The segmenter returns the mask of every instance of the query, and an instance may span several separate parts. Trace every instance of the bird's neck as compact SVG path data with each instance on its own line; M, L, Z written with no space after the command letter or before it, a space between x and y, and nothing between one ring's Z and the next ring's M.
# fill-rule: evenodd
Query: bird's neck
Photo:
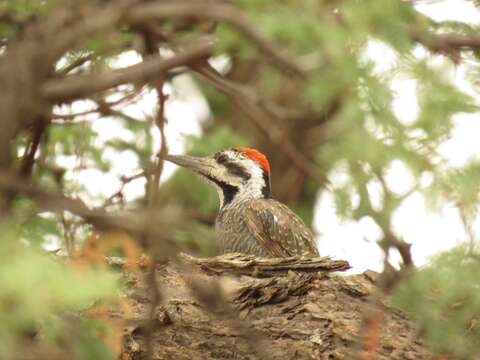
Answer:
M217 184L217 189L220 200L220 209L251 200L256 199L271 198L270 182L268 177L266 177L261 181L247 184L244 186L235 186L227 184Z

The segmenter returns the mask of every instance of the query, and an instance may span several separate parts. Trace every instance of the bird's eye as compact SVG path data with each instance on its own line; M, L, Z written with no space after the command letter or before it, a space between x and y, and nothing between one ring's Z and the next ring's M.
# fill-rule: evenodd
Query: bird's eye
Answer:
M224 154L218 154L215 158L217 162L217 163L222 164L228 161L228 157Z

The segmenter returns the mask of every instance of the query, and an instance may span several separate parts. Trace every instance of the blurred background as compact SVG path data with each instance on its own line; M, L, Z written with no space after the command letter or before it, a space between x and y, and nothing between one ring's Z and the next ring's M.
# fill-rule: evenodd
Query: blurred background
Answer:
M434 86L424 90L412 67L415 63L425 65L464 95L471 96L469 106L476 104L476 61L463 55L462 61L454 61L443 53L431 52L421 44L412 44L408 56L383 38L385 33L370 39L352 55L337 38L336 29L326 25L318 30L326 46L330 41L345 64L322 65L318 79L312 80L310 85L319 88L302 95L287 76L283 79L259 59L240 52L236 58L220 55L208 60L215 69L236 83L245 84L258 91L274 105L280 104L292 113L273 120L282 122L269 129L270 122L260 127L256 121L265 121L261 114L255 121L230 103L226 97L203 80L188 74L178 76L164 86L169 99L165 102L166 130L169 153L211 154L223 148L242 144L256 147L265 153L272 163L273 196L294 208L315 231L321 254L349 260L353 272L362 272L369 268L379 271L383 268L384 254L377 244L384 235L383 227L364 209L355 209L362 200L358 186L366 188L364 194L379 213L384 213L382 184L374 173L366 174L361 185L348 162L352 160L376 161L388 188L398 200L388 217L392 231L412 245L412 254L416 264L424 265L430 255L468 241L480 224L475 217L469 217L467 225L459 203L438 200L434 187L439 185L439 170L444 176L448 169L458 171L473 164L480 151L476 144L480 126L476 120L477 112L453 108L442 114L448 124L441 124L432 109L439 106L434 100L422 101L421 96L430 97L440 89ZM91 168L78 170L69 174L69 180L83 190L77 193L88 202L99 204L114 193L122 184L121 177L134 174L142 165L137 152L128 145L134 138L139 149L146 146L126 124L118 121L118 117L102 117L101 121L93 121L95 115L88 117L97 141L102 143L102 158L111 165L107 171ZM163 194L170 201L183 203L194 215L177 235L192 252L204 255L216 254L212 225L218 208L215 191L194 176L181 170L175 176L176 166L167 163L162 176ZM474 27L480 21L480 13L472 1L414 1L416 11L433 21ZM358 112L348 115L352 124L343 124L354 139L331 132L338 122L347 121L341 113L340 98L346 96L341 89L336 89L338 79L334 72L350 78L344 81L357 81L363 69L383 85L383 89L368 89L372 98L347 99L347 106L356 106ZM144 121L154 117L156 109L155 91L146 89L133 103L117 105L124 114ZM281 150L283 136L301 153L312 159L311 167L318 166L318 175L328 179L330 184L312 179ZM145 178L139 178L129 182L122 193L127 204L145 197ZM422 136L429 136L428 122L433 129L443 126L442 134L435 134L427 154L412 154L420 149L408 144L409 136L427 146ZM142 61L137 52L129 51L110 60L109 66L116 68L131 65ZM388 135L381 132L387 117L399 133L396 146L376 143ZM58 113L82 112L92 108L91 104L79 102L59 109ZM387 113L368 114L362 106L370 100L379 101ZM157 131L153 128L149 144L158 151L160 141ZM75 159L66 156L57 158L64 167L73 168ZM50 238L52 250L63 243L57 239ZM280 140L272 141L272 134L279 131ZM399 263L399 256L393 251L392 262ZM354 127L367 126L365 135ZM440 93L438 101L443 104L447 100ZM306 48L313 64L318 61ZM291 24L303 29L302 23Z
M10 354L20 341L13 328L22 334L40 322L55 340L70 327L50 316L59 311L89 307L94 300L118 301L119 282L113 273L96 262L106 255L136 256L144 251L155 259L181 250L197 256L217 255L213 226L219 203L215 190L190 173L162 161L166 153L207 155L227 147L239 145L254 147L266 154L271 164L273 197L291 207L315 232L320 254L350 261L353 272L421 269L399 296L400 302L433 330L452 297L427 314L429 304L419 301L425 289L437 286L441 294L465 294L473 303L443 330L461 335L468 317L480 310L478 296L472 293L476 280L480 162L478 109L480 2L472 0L403 0L161 1L120 0L116 1L0 0L0 217L2 221L0 279L0 307L0 354ZM91 264L80 279L74 269L51 259L51 254ZM477 350L478 338L476 327L458 354L458 359ZM432 331L432 347L453 353L450 344ZM91 345L93 334L82 349L100 357ZM7 300L13 297L21 303L16 314ZM37 303L28 297L30 293L43 294ZM67 284L76 283L74 297ZM453 277L466 281L446 282ZM22 280L13 282L11 273Z

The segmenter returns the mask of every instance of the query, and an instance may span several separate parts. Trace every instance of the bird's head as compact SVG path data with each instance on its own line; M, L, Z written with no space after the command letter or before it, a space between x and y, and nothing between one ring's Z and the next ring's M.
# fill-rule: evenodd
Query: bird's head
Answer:
M238 199L267 198L271 197L270 188L270 167L266 156L256 149L238 146L220 151L210 156L204 157L199 157L179 155L168 155L165 159L178 165L192 170L206 179L216 187L218 191L220 199L220 208Z

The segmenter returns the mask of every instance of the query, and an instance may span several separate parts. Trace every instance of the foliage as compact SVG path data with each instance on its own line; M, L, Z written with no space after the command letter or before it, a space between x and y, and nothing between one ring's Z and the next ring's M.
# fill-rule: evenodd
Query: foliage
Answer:
M19 234L9 231L4 224L0 244L0 281L2 285L0 291L0 358L11 358L14 353L18 354L20 344L28 338L28 333L34 333L40 330L45 338L53 345L62 341L68 328L73 325L68 313L84 311L101 301L108 304L118 298L118 277L109 271L84 267L75 267L66 263L61 259L48 254L37 246L29 246L19 241ZM88 337L95 338L92 327L85 326L81 337L69 339L73 351L89 352L92 342L86 343L83 339ZM110 351L100 342L97 346L103 347L106 354ZM81 358L86 359L91 357L86 356Z
M455 358L464 359L470 359L472 354L477 354L480 350L480 331L478 324L480 313L480 298L478 290L479 284L478 274L479 258L477 250L472 253L466 246L460 246L450 251L436 255L431 261L429 265L417 272L398 289L394 297L394 303L406 310L420 323L426 338L432 349L438 353L452 354Z
M478 26L459 21L435 21L418 11L408 0L361 0L325 1L308 0L207 2L204 14L167 16L132 24L133 10L115 17L114 1L8 0L0 3L0 85L7 89L0 98L14 98L18 109L0 115L0 126L6 134L6 122L20 123L9 139L0 144L0 156L14 148L8 168L30 184L107 211L141 209L155 198L163 209L174 203L191 216L175 230L174 244L197 254L210 255L216 252L212 227L218 204L216 192L186 171L179 171L161 182L158 198L146 191L153 182L159 151L158 131L163 118L168 118L167 135L172 122L181 123L182 119L167 112L193 93L207 101L210 117L201 123L202 135L185 139L187 153L204 155L238 144L259 147L269 156L273 171L273 194L296 210L308 224L312 222L316 199L321 192L333 193L337 214L346 219L371 218L383 230L382 249L398 248L403 241L392 227L392 217L408 196L420 190L437 208L449 203L459 208L467 229L477 214L480 175L479 159L475 158L456 168L438 153L438 147L451 137L457 115L477 112L479 53L474 40L464 45L449 41L449 33L457 41L478 35ZM77 269L45 253L47 242L72 255L82 247L94 224L88 216L78 217L67 211L41 209L42 196L18 196L14 191L1 189L0 205L11 202L0 245L0 358L16 350L27 332L41 328L46 337L59 345L62 332L73 325L65 314L84 310L97 301L114 301L118 290L113 274L101 269ZM433 350L462 359L478 350L476 275L472 243L468 251L463 247L439 256L427 268L419 270L397 294L396 301L421 322ZM212 60L226 63L214 70L205 65L205 55L151 78L138 70L136 79L76 98L42 99L46 84L94 75L91 79L102 79L132 55L150 61L159 54L174 57L205 38L215 38ZM111 358L100 338L104 321L82 321L75 323L82 330L73 347L79 358ZM399 117L394 110L395 95L391 83L399 78L414 80L418 112L409 122ZM394 163L400 163L416 178L411 189L399 195L385 178ZM372 43L382 47L393 59L388 69L379 70L367 50ZM468 93L447 76L453 65L467 66L471 88ZM10 51L32 38L24 53L42 44L35 56L21 56L8 65ZM27 68L35 75L30 85L27 74L19 73L12 86L6 74ZM96 25L78 33L66 46L62 41L70 29ZM233 16L222 17L210 8L218 5L233 10ZM157 98L158 87L167 94L166 113ZM176 81L181 73L189 82ZM56 59L45 69L50 55ZM35 135L40 135L34 153ZM427 185L419 179L432 178ZM136 189L130 197L127 189ZM335 181L341 173L343 181Z

